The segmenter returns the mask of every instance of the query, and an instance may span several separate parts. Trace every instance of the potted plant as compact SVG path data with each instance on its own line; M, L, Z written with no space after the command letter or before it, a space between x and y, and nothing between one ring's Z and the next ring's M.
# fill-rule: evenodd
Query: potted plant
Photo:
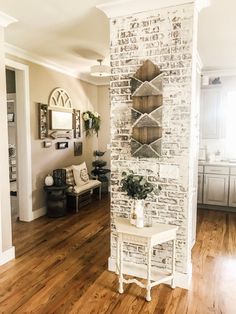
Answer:
M134 174L131 170L129 175L125 172L122 173L123 178L121 182L122 187L122 191L128 192L127 193L127 195L134 200L134 204L133 209L131 215L131 223L133 224L135 223L137 227L143 228L144 224L143 201L144 200L145 200L150 193L155 193L157 196L162 188L158 185L156 188L152 183L148 182L147 178L143 176Z
M97 112L87 111L85 112L84 112L82 116L84 121L85 128L86 134L86 136L93 134L91 133L96 133L98 137L98 132L100 128L101 119L99 114Z

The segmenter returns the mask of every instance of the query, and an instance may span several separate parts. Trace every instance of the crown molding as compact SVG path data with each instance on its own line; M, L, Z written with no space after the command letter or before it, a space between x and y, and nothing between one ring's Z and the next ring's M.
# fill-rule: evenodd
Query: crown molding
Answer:
M6 27L11 24L19 21L13 17L10 16L1 11L0 12L0 26L2 27Z
M210 5L210 0L145 0L147 1L139 0L120 0L109 3L106 3L95 6L106 14L108 18L112 18L122 16L148 11L152 11L156 9L167 7L176 6L184 4L191 3L195 4L196 9L200 12L204 8Z
M210 69L204 69L203 67L202 71L202 75L206 75L210 77L212 76L213 77L222 76L220 77L227 76L236 76L236 68L226 69L214 69L208 70Z
M195 1L195 6L198 12L199 12L203 9L208 7L211 6L211 1L213 0L195 0L194 3Z
M202 60L198 51L197 50L196 56L197 64L200 71L202 70L204 65L203 64Z
M38 55L25 50L8 43L5 43L5 53L9 53L8 54L33 63L37 64L55 71L66 75L72 77L76 78L91 84L100 86L101 85L109 85L109 81L107 80L102 80L99 78L97 79L90 76L89 73L76 73L72 70L70 68L64 67L60 65Z

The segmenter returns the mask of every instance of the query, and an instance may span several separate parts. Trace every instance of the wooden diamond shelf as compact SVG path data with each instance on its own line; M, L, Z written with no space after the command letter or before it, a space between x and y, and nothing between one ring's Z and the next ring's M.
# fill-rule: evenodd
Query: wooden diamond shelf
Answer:
M149 60L146 60L131 79L131 87L133 103L132 116L132 128L131 151L132 156L143 158L155 158L161 156L162 132L162 109L163 99L162 92L163 94L162 80L163 74L158 67Z

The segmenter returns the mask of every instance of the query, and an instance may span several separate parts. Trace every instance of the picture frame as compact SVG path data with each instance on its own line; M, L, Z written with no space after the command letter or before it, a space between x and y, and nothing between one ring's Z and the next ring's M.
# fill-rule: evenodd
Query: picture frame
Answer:
M57 149L64 149L68 148L69 144L68 142L57 142L56 145Z
M15 116L14 118L14 113L9 113L8 112L7 117L8 122L14 122L15 118L14 120Z
M81 142L74 142L74 156L81 156L83 151L83 143Z
M38 115L39 133L39 139L44 139L48 137L48 106L45 104L39 103L38 105L39 111Z
M81 123L80 110L74 109L73 112L73 124L74 134L74 138L78 139L79 138L81 137Z
M43 144L44 142L43 146L44 144L44 148L48 148L52 146L52 141L44 141Z

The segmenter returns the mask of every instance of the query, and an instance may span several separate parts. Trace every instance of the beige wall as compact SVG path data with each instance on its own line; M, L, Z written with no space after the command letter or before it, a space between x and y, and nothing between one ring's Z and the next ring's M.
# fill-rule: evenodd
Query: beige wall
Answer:
M93 158L93 151L98 149L98 139L95 135L91 137L86 137L83 131L81 139L75 140L69 140L69 148L64 150L56 150L55 146L58 140L53 140L53 144L51 148L43 148L43 140L38 140L38 108L37 103L43 103L47 104L49 96L52 90L57 87L65 88L72 100L73 107L81 110L81 113L87 110L98 111L101 115L106 114L102 119L101 133L103 134L100 149L106 148L107 132L105 125L109 119L109 112L107 112L107 108L103 108L103 105L107 107L109 102L105 99L108 97L108 87L98 87L58 72L49 69L36 64L10 56L6 56L19 62L29 65L30 92L31 116L32 173L33 201L33 211L45 206L45 194L43 190L44 180L45 176L54 169L59 168L73 164L78 164L85 160L90 171ZM83 142L83 155L79 157L74 157L74 151L73 142L78 140ZM66 141L64 138L58 141ZM83 130L83 122L82 127Z

